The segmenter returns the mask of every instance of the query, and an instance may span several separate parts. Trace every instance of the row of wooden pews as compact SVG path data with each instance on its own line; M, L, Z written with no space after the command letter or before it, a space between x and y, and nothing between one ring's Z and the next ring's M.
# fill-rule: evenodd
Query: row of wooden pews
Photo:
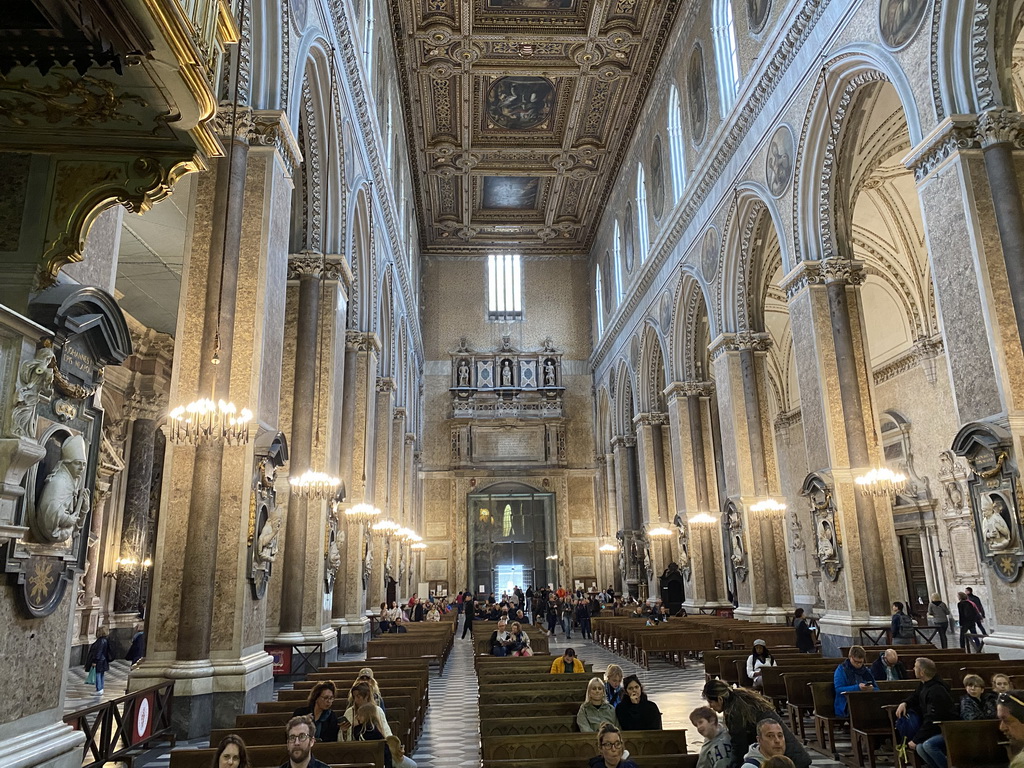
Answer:
M236 734L245 741L252 768L276 768L286 761L285 727L294 710L304 705L313 686L325 680L333 681L338 689L333 708L340 715L346 710L348 693L362 667L372 668L385 704L387 720L392 732L401 739L407 752L412 753L421 734L429 698L429 666L435 664L442 669L452 646L455 623L455 616L446 616L439 622L408 623L409 632L387 637L387 642L369 641L367 660L333 662L295 683L292 690L279 690L277 700L257 703L257 713L237 715L234 728L212 730L210 737L210 747L206 749L178 749L170 752L170 768L209 768L221 740L228 734ZM311 755L335 768L384 768L384 742L318 742L313 747Z
M578 733L575 720L580 704L585 700L587 683L594 676L593 665L584 661L584 674L552 675L549 670L554 657L538 655L531 657L495 657L480 655L473 657L479 681L479 704L482 768L578 768L598 753L595 733ZM621 733L632 758L639 761L643 768L694 768L698 755L687 754L686 730L660 731L632 731Z
M881 752L887 764L893 761L891 745L898 742L894 727L896 707L916 689L918 680L878 681L880 691L847 693L848 716L837 717L834 710L835 692L833 681L834 672L849 652L849 647L842 648L843 658L830 658L800 653L781 647L772 650L777 666L762 669L763 693L787 713L790 726L796 735L813 749L851 766L876 766ZM966 674L977 674L987 681L997 672L1009 675L1013 686L1024 685L1024 662L1017 660L1000 661L997 654L969 654L957 649L939 649L929 645L906 645L894 646L910 676L917 657L931 658L936 664L939 677L951 685L955 701L965 692L961 681ZM946 722L941 725L946 736L949 768L1006 768L1009 762L996 720ZM717 677L735 684L746 684L745 671L739 672L741 655L744 663L748 650L705 652L707 678ZM865 647L869 665L890 646ZM839 735L849 736L849 752L838 747ZM922 766L911 750L910 765Z

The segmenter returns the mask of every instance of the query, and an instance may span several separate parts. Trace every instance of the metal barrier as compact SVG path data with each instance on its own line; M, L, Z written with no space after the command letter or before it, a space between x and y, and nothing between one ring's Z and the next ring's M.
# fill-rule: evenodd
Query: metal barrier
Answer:
M82 768L89 768L102 765L134 750L138 750L157 740L168 740L172 748L175 744L175 737L171 730L174 681L168 681L64 716L64 722L85 734L86 738L83 755Z

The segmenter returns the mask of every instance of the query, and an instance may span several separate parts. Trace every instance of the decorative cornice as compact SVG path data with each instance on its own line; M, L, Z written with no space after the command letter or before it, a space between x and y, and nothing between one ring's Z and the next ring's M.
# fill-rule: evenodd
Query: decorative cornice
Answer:
M122 410L124 417L130 420L145 419L155 420L167 414L168 398L167 393L144 393L137 391L133 391L124 403Z
M668 414L661 412L649 412L647 413L640 413L635 416L633 420L634 425L638 427L643 426L657 426L669 424Z
M826 285L836 283L844 283L850 285L860 285L865 277L864 262L837 258L830 258L820 261L807 261L799 263L793 270L780 281L780 286L786 294L787 300L791 301L802 291L812 285Z
M738 352L746 350L751 350L757 353L767 352L771 346L771 338L769 334L749 331L745 331L738 333L725 333L718 336L709 346L710 357L712 361L716 360L723 354L727 352Z
M632 435L616 435L618 436L613 436L610 442L613 451L620 446L627 448L636 447L636 437Z
M941 337L927 339L918 339L910 349L881 367L874 369L872 374L874 384L879 385L913 369L919 365L923 368L930 383L935 383L935 358L944 351L944 345Z
M253 114L253 124L249 143L255 145L272 147L277 150L281 157L289 176L294 177L295 170L303 161L301 150L284 111L278 110L255 110Z
M802 422L802 413L801 409L797 408L790 411L778 414L775 419L773 424L775 432L783 432Z

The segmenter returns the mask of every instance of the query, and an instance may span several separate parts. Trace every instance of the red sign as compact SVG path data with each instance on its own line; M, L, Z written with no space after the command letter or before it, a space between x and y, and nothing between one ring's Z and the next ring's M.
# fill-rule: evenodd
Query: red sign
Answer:
M292 648L289 646L265 646L265 651L273 657L273 675L279 675L290 674L292 665Z
M131 742L133 746L144 742L148 740L152 732L152 720L154 704L154 698L152 694L148 694L137 699L135 705L135 715L132 727L132 738Z

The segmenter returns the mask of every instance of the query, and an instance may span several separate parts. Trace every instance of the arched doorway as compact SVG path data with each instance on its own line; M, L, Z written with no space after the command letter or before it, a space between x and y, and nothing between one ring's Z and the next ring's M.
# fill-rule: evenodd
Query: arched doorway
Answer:
M468 496L467 512L468 516L468 571L472 579L472 590L478 594L493 592L497 597L517 586L523 589L550 584L558 587L557 538L554 492L541 492L523 483L505 482L492 485Z

